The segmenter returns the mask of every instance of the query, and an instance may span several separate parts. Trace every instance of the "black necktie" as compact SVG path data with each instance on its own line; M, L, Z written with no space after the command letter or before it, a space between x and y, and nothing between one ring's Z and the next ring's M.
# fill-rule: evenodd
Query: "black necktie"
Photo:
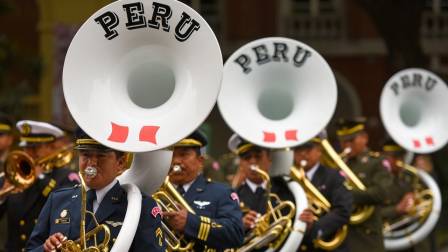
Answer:
M183 185L178 185L177 188L177 190L181 196L184 196L185 192Z
M263 195L265 191L261 186L258 186L256 189L255 194L259 196Z
M87 191L86 204L86 210L89 211L93 212L93 203L95 199L96 201L96 191L94 189L90 189L92 190Z
M92 212L93 214L93 203L95 199L96 201L96 192L94 189L90 189L92 190L87 191L86 202L86 210ZM91 214L86 214L86 226L87 228L93 219Z

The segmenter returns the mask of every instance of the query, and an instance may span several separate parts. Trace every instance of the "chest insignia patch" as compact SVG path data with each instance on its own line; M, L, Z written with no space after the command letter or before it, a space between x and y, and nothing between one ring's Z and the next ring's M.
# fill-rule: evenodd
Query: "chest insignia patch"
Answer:
M65 209L61 211L60 216L62 218L63 218L67 217L68 213L69 212Z
M210 205L210 202L208 201L196 201L196 200L192 202L195 204L196 204L198 209L205 209L205 205L206 206Z
M115 228L116 227L121 226L124 224L121 222L107 221L106 220L106 224L107 224Z

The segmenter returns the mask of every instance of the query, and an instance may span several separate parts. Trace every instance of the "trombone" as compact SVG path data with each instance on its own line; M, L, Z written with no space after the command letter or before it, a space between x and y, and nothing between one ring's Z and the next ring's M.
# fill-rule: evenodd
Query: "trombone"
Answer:
M346 156L350 151L349 149L343 151L341 156L336 152L331 145L327 139L321 139L321 145L329 157L335 164L337 167L345 173L347 179L345 184L348 190L353 190L353 188L362 191L366 191L366 187L352 171L342 159L342 156ZM350 224L355 225L362 223L368 219L373 214L374 210L374 206L357 206L352 213L350 217Z
M45 157L35 160L28 154L24 151L16 150L9 153L5 161L4 172L0 173L0 178L4 177L12 185L0 191L0 197L1 197L17 190L19 192L25 190L33 185L36 180L35 172L36 166L41 166L44 172L49 172L56 168L61 168L70 163L74 156L73 149L73 144L69 144Z
M331 209L331 204L310 181L306 178L305 173L303 168L306 164L306 161L301 163L299 168L292 166L290 170L290 177L299 183L305 191L309 202L309 207L314 214L319 217ZM347 236L348 228L346 224L342 228L337 231L333 239L329 241L326 241L320 238L313 241L315 247L325 250L333 250L340 246Z

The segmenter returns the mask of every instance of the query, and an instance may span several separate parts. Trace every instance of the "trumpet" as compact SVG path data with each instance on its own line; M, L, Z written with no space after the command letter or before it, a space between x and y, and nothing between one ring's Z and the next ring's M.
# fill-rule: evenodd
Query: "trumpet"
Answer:
M304 189L306 193L309 204L309 207L315 216L321 216L330 210L331 204L319 191L306 177L303 166L306 166L306 161L303 160L300 164L299 168L292 166L290 170L290 177L294 180L298 182ZM315 247L325 250L333 250L340 246L347 236L348 228L345 224L341 229L337 231L333 239L329 241L326 241L322 239L317 239L313 241Z
M195 214L195 212L184 199L177 191L174 187L169 181L169 176L167 176L164 182L157 192L156 192L151 196L157 203L161 209L165 212L179 211L180 210L177 204L179 204L185 208L189 213ZM165 235L165 240L169 248L169 251L193 251L194 241L189 241L182 235L177 234L170 230L170 229L162 220L162 229ZM174 172L178 172L181 169L178 165L172 168Z
M279 247L288 236L291 231L292 221L296 211L294 203L290 201L283 201L275 194L269 192L271 187L269 175L255 165L251 165L251 170L257 172L264 180L268 182L268 186L267 190L269 196L267 202L267 209L266 213L257 219L255 228L251 230L244 240L244 245L237 250L239 252L247 252L267 246L275 250ZM272 204L272 202L277 202L275 208ZM286 214L281 211L287 211Z
M345 185L347 189L352 190L355 188L356 190L365 191L366 187L361 181L351 170L343 160L339 154L335 151L327 139L321 139L321 145L324 149L326 153L336 165L339 169L343 171L347 179ZM354 225L362 223L368 219L373 214L374 210L374 206L357 206L352 213L350 217L350 224ZM351 150L346 148L341 155L345 158L349 154Z
M35 161L30 155L23 151L15 150L8 154L5 163L5 172L0 174L0 178L3 177L12 185L0 191L0 197L6 195L14 190L21 191L25 190L31 186L36 181L35 168L38 166L42 167L44 172L49 172L56 168L61 168L70 163L73 158L73 145L70 144L51 154Z
M80 238L74 241L72 240L67 240L63 241L60 250L62 252L109 252L108 244L110 240L110 230L107 225L98 223L93 212L87 211L86 206L87 202L86 195L86 186L83 178L81 173L79 173L81 182L81 210L80 233ZM86 233L85 227L86 225L86 214L90 214L92 217L92 219L95 223L95 228ZM90 168L85 175L92 177L96 176L96 172L95 168ZM98 244L97 240L97 236L99 232L103 232L104 239ZM91 239L93 239L95 245L87 247L87 242Z

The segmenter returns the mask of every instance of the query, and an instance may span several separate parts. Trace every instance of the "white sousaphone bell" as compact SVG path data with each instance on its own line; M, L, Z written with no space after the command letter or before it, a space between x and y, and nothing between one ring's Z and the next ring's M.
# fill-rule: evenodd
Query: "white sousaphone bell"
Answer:
M128 188L128 207L124 223L111 251L128 251L137 227L141 208L141 197L139 189L132 185L137 184L143 191L150 194L161 185L168 172L172 153L162 149L175 143L194 131L206 118L215 104L220 87L223 66L221 52L215 35L204 19L196 12L185 4L175 0L141 1L120 0L107 5L92 15L81 27L68 48L63 71L63 89L66 102L73 117L79 126L89 135L102 144L111 148L127 152L136 152L132 166L118 180Z
M402 147L412 153L431 153L443 147L448 142L448 120L445 109L448 98L448 88L441 78L424 69L412 68L400 71L392 76L383 88L380 101L380 112L382 121L389 135ZM383 233L386 250L400 250L408 248L423 240L434 228L439 218L441 209L441 194L438 185L430 175L422 170L415 170L422 184L431 192L431 212L422 220L413 216L408 216L403 220L409 220L408 224L394 230Z
M225 63L222 87L218 99L219 109L224 119L233 131L248 141L260 146L276 149L291 147L304 143L316 135L327 125L335 110L337 98L337 87L335 78L328 64L318 52L304 43L291 39L279 37L270 37L253 41L243 46L233 53ZM287 184L294 195L296 204L296 216L293 226L293 230L279 251L292 251L297 250L303 237L301 230L305 230L305 224L298 220L298 213L302 212L307 206L306 194L297 182L291 182ZM291 151L279 150L272 153L273 164L270 171L270 175L287 175L293 160Z
M380 112L383 123L387 131L396 142L401 146L410 151L418 153L431 153L443 147L448 141L448 116L446 116L446 106L448 99L448 88L442 79L427 70L415 68L411 68L400 71L394 75L388 80L383 89L380 100Z

